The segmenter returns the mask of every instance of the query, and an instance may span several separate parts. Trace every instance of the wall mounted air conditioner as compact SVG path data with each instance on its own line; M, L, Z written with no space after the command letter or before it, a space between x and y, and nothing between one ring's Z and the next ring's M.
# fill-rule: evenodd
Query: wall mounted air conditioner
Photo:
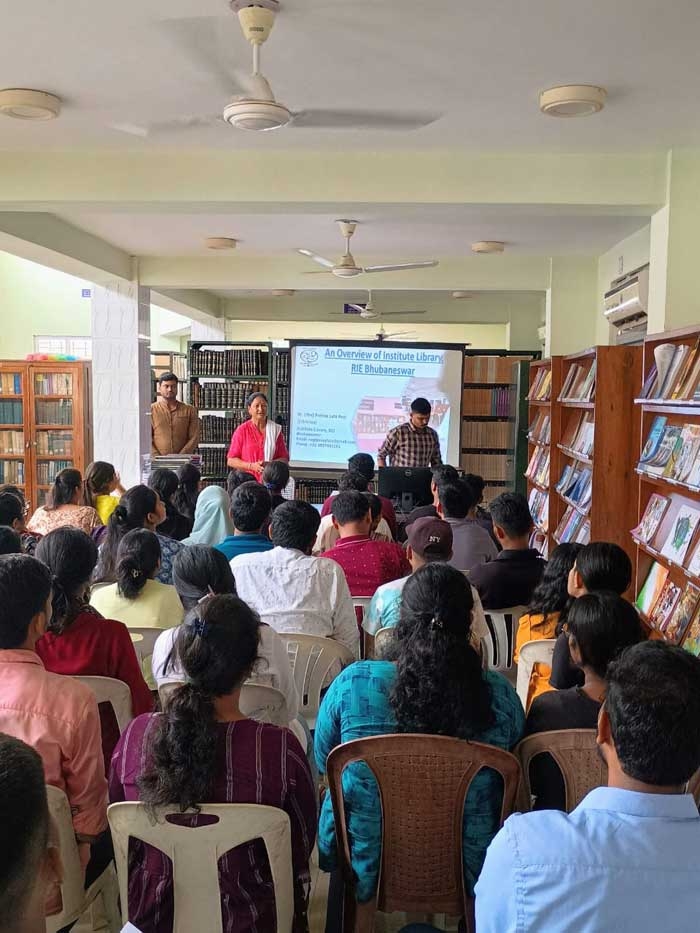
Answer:
M616 328L617 336L628 340L646 335L649 286L649 265L647 264L612 281L610 290L604 294L604 314L609 323Z

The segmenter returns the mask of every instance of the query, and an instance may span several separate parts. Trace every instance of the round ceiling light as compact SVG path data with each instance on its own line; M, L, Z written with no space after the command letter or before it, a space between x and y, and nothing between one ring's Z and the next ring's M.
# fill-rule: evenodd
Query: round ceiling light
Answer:
M547 115L557 117L577 117L588 116L603 110L608 92L602 87L587 85L568 85L550 88L540 94L539 105L542 112Z
M237 99L230 102L223 111L224 120L236 128L252 131L269 131L285 126L291 121L292 114L285 106L274 101Z
M473 253L484 254L494 254L503 253L505 248L505 243L502 241L480 241L472 244L471 248Z
M47 92L28 89L2 89L0 93L0 114L17 119L26 120L44 121L57 118L61 110L61 98Z
M237 239L226 237L207 237L205 241L207 248L214 250L232 250L236 248L237 244Z
M290 297L295 295L295 289L272 289L272 295L276 297Z

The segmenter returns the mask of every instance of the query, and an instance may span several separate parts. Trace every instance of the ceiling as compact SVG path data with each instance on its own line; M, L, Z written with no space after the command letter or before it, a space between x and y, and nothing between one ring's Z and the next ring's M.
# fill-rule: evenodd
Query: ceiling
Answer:
M238 91L234 80L213 73L208 64L186 55L175 37L187 19L209 19L183 28L213 29L223 68L248 69L249 50L224 0L122 0L118 3L70 0L70 16L56 0L4 0L0 87L32 87L53 91L66 101L61 119L42 125L0 120L0 149L178 148L281 149L465 148L474 151L633 151L699 144L700 71L697 67L700 7L697 1L597 0L575 4L554 0L491 0L489 4L451 0L282 0L282 11L263 53L263 68L279 99L293 109L330 108L417 110L443 114L436 123L410 133L307 130L293 127L266 134L238 132L224 125L155 133L144 139L115 131L109 124L144 124L176 118L220 113L228 98ZM552 120L538 114L537 93L550 85L575 82L602 84L610 91L605 112L591 120Z

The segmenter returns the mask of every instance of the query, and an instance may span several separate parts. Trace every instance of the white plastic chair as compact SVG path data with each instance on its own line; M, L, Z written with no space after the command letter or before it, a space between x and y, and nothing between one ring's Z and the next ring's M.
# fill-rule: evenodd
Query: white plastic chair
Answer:
M352 652L341 644L327 637L293 633L280 633L281 638L285 641L300 701L300 711L312 731L315 727L321 698L321 691L344 666L356 660Z
M482 641L482 650L486 650L487 666L490 669L504 672L512 670L513 647L519 621L528 609L524 606L515 606L496 610L484 609L485 617L490 636Z
M527 700L530 678L534 664L540 662L551 665L556 639L538 639L525 643L520 650L517 671L516 689L524 709L527 709Z
M268 685L251 682L246 682L241 689L240 700L240 711L256 721L287 727L290 723L288 710L284 694L278 689ZM161 704L164 708L173 691L179 687L181 683L168 683L163 685L158 689Z
M102 898L105 915L110 933L118 933L121 929L118 900L118 887L114 864L110 864L89 889L84 890L84 875L81 865L79 852L71 816L70 804L64 792L58 788L47 785L47 792L49 811L56 831L63 871L63 879L60 886L62 902L61 913L46 918L46 933L55 933L62 928L75 922L91 907L98 897Z
M155 644L158 638L162 634L163 629L152 627L129 627L129 631L139 663L143 673L149 684L154 684L151 665L151 661Z
M117 679L108 677L89 675L81 675L74 678L89 687L95 696L98 704L103 703L110 703L114 712L120 732L124 732L128 724L134 718L131 691L127 684Z
M222 933L221 898L218 877L218 859L228 851L244 843L261 837L266 847L274 886L278 933L291 933L294 911L290 821L285 812L273 807L249 804L202 804L199 814L218 818L215 823L194 828L167 822L167 815L179 815L176 807L160 808L155 824L140 802L113 803L107 810L114 846L124 923L128 922L128 857L129 837L136 838L166 854L171 859L173 875L174 913L173 933L192 933L197 930L213 933Z
M352 597L352 602L355 609L359 608L362 610L360 620L359 620L361 624L361 622L368 610L371 602L372 597Z

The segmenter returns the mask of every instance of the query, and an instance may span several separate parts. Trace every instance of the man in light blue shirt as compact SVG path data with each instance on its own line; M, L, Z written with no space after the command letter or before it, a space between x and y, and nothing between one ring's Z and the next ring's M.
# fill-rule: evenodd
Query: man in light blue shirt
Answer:
M685 792L688 781L700 765L700 660L681 649L654 640L631 647L609 668L606 700L598 721L598 747L608 766L608 786L592 790L571 814L551 810L511 816L490 845L476 889L476 933L640 933L657 930L666 933L695 933L700 927L700 818L692 796Z

